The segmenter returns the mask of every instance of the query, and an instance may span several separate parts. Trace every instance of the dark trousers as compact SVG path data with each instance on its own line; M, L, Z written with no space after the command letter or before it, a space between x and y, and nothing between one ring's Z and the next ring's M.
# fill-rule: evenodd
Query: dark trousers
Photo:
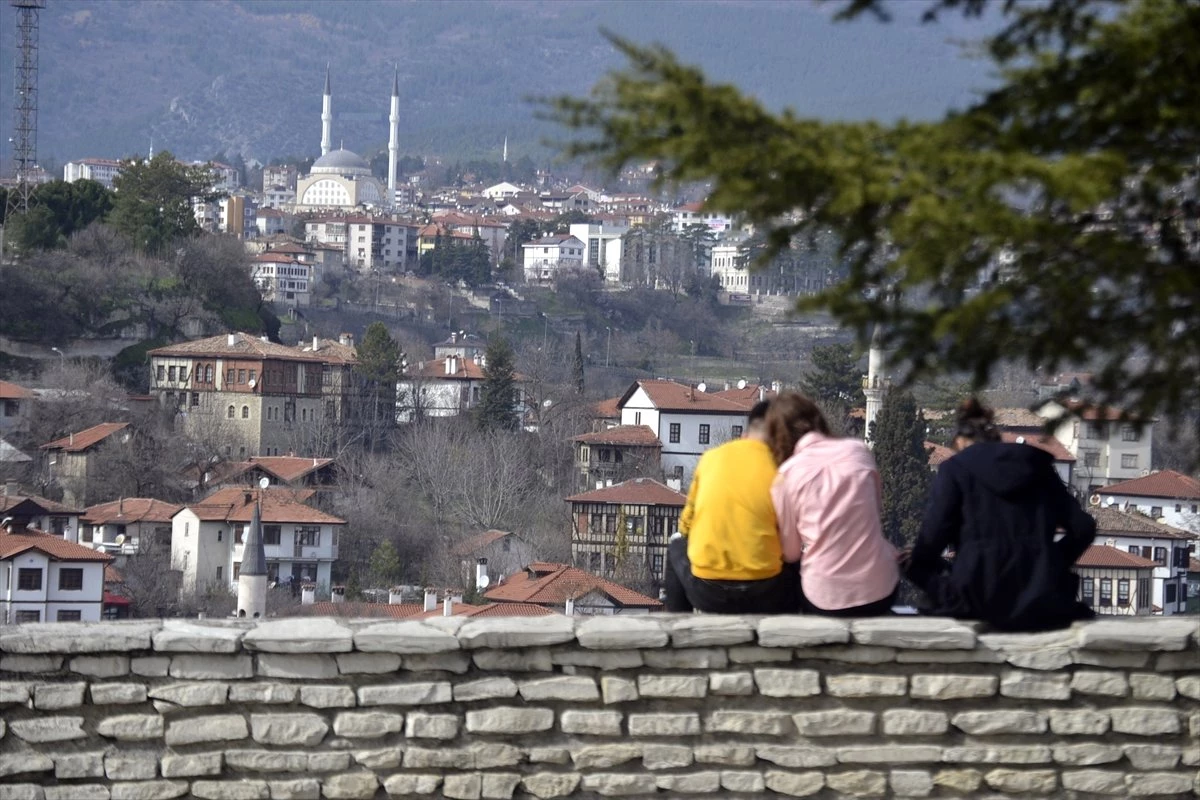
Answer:
M779 575L760 580L742 581L715 580L699 578L693 575L687 553L687 537L676 537L668 543L668 560L665 578L666 611L687 613L696 610L708 613L724 614L764 614L795 613L798 609L799 587L798 573L793 565L785 565Z
M862 617L885 616L891 615L898 589L898 586L886 597L876 601L862 605L842 609L830 610L819 608L804 595L802 585L799 592L800 607L803 613L836 617Z

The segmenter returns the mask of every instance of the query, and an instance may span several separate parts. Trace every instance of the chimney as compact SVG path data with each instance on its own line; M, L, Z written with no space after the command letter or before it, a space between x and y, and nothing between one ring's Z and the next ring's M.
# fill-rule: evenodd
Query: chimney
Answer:
M301 588L301 605L312 605L315 601L315 584L304 584Z
M269 342L269 336L265 334L260 337L261 342Z
M445 374L452 375L457 372L456 361L456 356L450 355L445 358Z
M237 333L229 333L227 336L227 344L230 348L237 344Z
M397 605L403 603L403 593L401 587L392 587L389 591L388 601L390 605Z
M452 616L453 600L448 594L443 601L443 616L448 617Z
M312 348L313 352L317 352L320 348L320 341L318 336L314 334L312 341Z
M781 381L776 380L771 382L771 389L777 396L782 390L782 385Z
M594 487L598 490L604 488L604 484L603 480L597 480L596 483L596 487Z
M764 386L760 385L758 393L758 398L760 402L765 400L766 390Z
M354 346L354 337L352 333L344 332L339 335L339 344L350 347Z
M72 431L69 435L69 445L73 447L74 441L74 434Z
M450 341L452 344L457 343L457 332L452 331L450 335Z
M565 604L565 616L574 616L574 599L567 597Z
M331 599L333 603L345 603L345 585L336 585L331 587Z
M613 484L612 478L606 478L605 481L605 487L611 487Z
M4 485L4 495L12 497L20 496L20 490L19 483L14 480L7 480Z
M437 603L437 591L434 589L426 588L424 594L424 611L429 612L435 610Z
M476 591L481 592L488 587L490 583L490 579L488 575L487 558L478 558L476 566L476 574L475 583Z

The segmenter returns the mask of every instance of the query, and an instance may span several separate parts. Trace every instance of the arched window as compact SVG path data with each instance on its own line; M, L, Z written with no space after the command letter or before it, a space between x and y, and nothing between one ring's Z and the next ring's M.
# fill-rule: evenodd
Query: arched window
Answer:
M241 415L242 419L248 419L250 415L248 406L243 406L241 411Z
M235 417L235 408L233 405L229 405L227 411L227 417L231 419Z
M207 365L205 368L204 377L204 382L212 383L214 374L212 365Z

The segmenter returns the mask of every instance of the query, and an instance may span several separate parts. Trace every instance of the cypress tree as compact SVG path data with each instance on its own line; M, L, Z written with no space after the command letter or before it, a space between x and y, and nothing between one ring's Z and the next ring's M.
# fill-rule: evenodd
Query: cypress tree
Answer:
M515 359L513 351L506 339L497 336L490 340L485 353L484 380L481 390L480 402L476 410L476 422L481 429L492 429L513 430L517 429Z
M883 531L886 538L899 548L913 544L919 530L932 477L925 448L925 423L911 393L893 389L886 395L873 429L874 453L881 477L883 502L882 515Z
M573 377L576 393L580 395L584 394L585 388L584 361L581 340L581 333L577 331L575 337L575 345L573 361Z

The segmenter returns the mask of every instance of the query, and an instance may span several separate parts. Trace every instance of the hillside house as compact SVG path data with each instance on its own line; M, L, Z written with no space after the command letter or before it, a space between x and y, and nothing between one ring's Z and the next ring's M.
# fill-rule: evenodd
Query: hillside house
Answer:
M485 592L484 598L501 606L516 605L530 605L570 615L642 614L663 609L661 602L614 582L570 565L537 562L514 574Z
M1200 480L1173 470L1160 470L1143 477L1117 483L1097 490L1094 498L1102 505L1114 505L1126 511L1141 513L1166 525L1200 535Z
M86 505L93 498L94 486L100 473L102 449L129 445L134 432L127 423L102 423L44 444L39 448L44 455L51 481L57 483L63 490L63 502L69 505Z
M22 432L27 429L32 417L33 405L37 395L31 390L11 382L0 380L0 435L4 435Z
M1133 616L1146 616L1155 612L1150 598L1156 562L1107 545L1093 545L1088 548L1075 564L1074 571L1080 578L1079 600L1100 615Z
M620 482L628 478L639 476L662 477L661 458L662 444L652 429L645 425L618 425L599 431L574 436L572 440L579 477L578 485L581 491L593 487L600 488L606 483Z
M620 569L627 571L636 564L636 571L660 583L665 579L667 541L678 529L679 518L687 499L685 495L657 481L647 478L636 478L624 482L581 493L565 498L570 505L572 518L572 560L596 574L611 577Z
M1108 506L1093 506L1088 509L1098 524L1095 544L1115 548L1150 561L1155 564L1151 576L1151 601L1156 613L1169 615L1186 612L1188 600L1188 578L1189 560L1195 553L1200 535L1189 533L1157 522L1140 514L1124 512Z
M86 509L80 520L79 544L112 555L128 556L152 551L170 554L172 519L184 506L147 498L122 498L116 501L95 505Z
M0 622L7 623L87 621L99 621L103 616L105 566L112 560L111 556L65 540L55 535L9 523L0 533Z
M550 283L560 273L584 268L585 262L585 244L580 240L571 234L556 234L544 236L540 239L522 244L522 266L526 283Z

